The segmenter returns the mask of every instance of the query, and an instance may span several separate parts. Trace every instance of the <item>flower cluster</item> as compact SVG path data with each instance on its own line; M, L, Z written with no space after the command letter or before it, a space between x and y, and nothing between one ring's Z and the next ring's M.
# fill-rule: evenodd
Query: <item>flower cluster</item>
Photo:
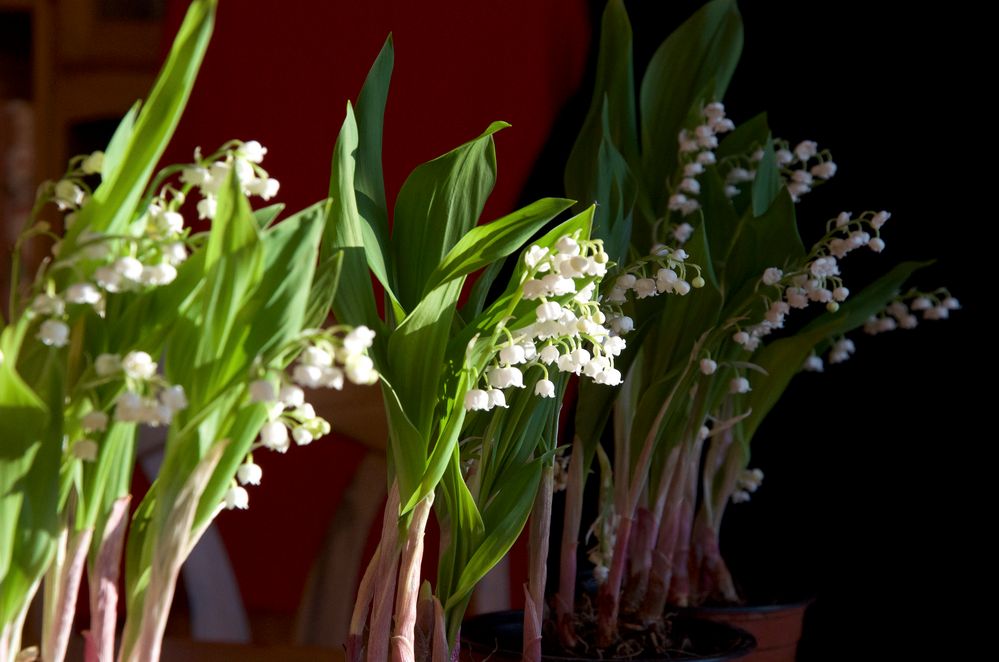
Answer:
M738 329L731 339L748 351L755 351L763 338L778 329L783 328L786 315L793 309L805 309L812 303L822 303L831 312L837 311L840 304L849 297L850 291L842 281L839 261L853 250L865 246L878 253L884 249L884 242L880 236L880 229L891 216L889 212L866 212L855 219L845 211L828 222L826 234L813 248L805 262L799 268L786 271L777 267L767 268L761 276L760 287L777 289L779 296L775 299L765 296L766 310L763 319L753 325ZM805 368L814 371L821 370L821 361L806 360ZM844 360L850 352L843 350L835 352L837 360Z
M945 289L940 289L934 292L926 293L913 290L891 302L882 313L871 317L864 325L864 330L869 336L898 329L914 329L918 324L918 313L925 320L938 320L947 319L951 311L960 309L960 302Z
M365 326L353 328L338 326L329 329L308 331L306 335L306 344L292 370L291 380L283 373L276 378L265 376L250 383L248 389L250 402L264 403L268 408L268 419L260 431L260 440L253 448L266 448L283 454L290 448L292 440L301 447L330 433L330 423L317 414L313 406L306 401L303 387L342 389L346 380L359 385L375 384L379 377L367 352L374 342L375 333ZM248 507L249 495L243 485L258 485L262 478L262 468L253 462L252 451L237 471L236 479L223 498L227 509L244 509Z
M714 150L719 144L718 135L732 130L735 126L733 122L725 116L724 104L718 102L713 102L706 105L702 111L704 122L691 130L684 129L679 132L678 141L682 177L669 197L668 206L669 211L678 211L685 217L701 207L697 197L702 189L697 177L704 172L706 166L715 164L717 160ZM673 231L680 235L689 234L681 225ZM678 236L679 241L686 241Z
M777 164L791 196L795 202L819 184L830 179L836 174L837 166L828 150L819 150L816 142L809 140L800 141L792 150L786 141L778 140L776 152ZM752 157L757 161L762 158L762 151L758 150Z
M47 346L62 347L69 342L68 305L91 305L100 316L104 314L107 294L165 285L176 279L178 266L188 257L187 234L181 209L191 188L196 186L204 197L197 206L200 219L211 218L215 213L217 192L231 169L235 170L245 193L268 200L277 193L280 184L258 165L268 150L255 141L231 141L207 159L195 152L196 163L190 166L172 166L161 172L157 182L180 170L180 189L168 182L163 184L142 208L138 217L122 233L113 236L87 229L80 232L70 251L59 240L51 248L56 260L51 271L71 271L72 283L62 292L55 292L54 281L48 280L45 293L37 294L29 310L29 314L45 316L36 335ZM102 151L71 159L69 171L60 181L43 185L40 190L41 202L53 202L65 214L64 223L67 229L72 228L82 207L86 205L92 193L86 178L101 174L104 157ZM39 224L36 232L47 232L46 224Z
M737 479L737 488L732 494L731 499L733 503L744 503L750 500L751 494L755 493L762 483L764 476L763 471L757 468L743 470Z
M536 382L534 392L538 397L555 397L555 385L549 378L549 366L554 366L561 372L585 375L600 384L613 385L619 384L623 376L614 366L614 359L625 348L625 342L604 325L607 320L596 298L596 287L608 268L608 258L600 241L579 240L577 236L564 236L556 242L554 249L532 246L524 253L524 273L520 287L523 300L539 301L530 324L514 330L501 326L506 341L498 346L489 366L484 370L485 388L478 388L478 375L464 398L464 409L476 411L508 406L502 388L525 388L524 371L537 367L545 376Z
M115 401L114 417L116 421L141 423L154 427L170 424L175 413L187 407L186 395L181 385L169 385L157 376L157 364L148 353L141 351L132 351L122 356L108 353L99 355L94 362L94 369L98 378L111 379L125 378L126 390Z
M86 437L73 443L70 450L75 457L87 461L96 459L98 448L97 442L90 438L106 431L111 418L119 422L144 424L153 427L166 426L171 423L176 413L186 408L188 404L183 386L170 385L157 375L157 364L147 352L133 351L122 356L109 353L97 355L92 368L96 376L93 386L123 379L125 390L114 400L112 416L96 407L89 410L79 420L79 428Z
M654 247L652 255L637 261L627 267L621 275L617 277L611 289L604 298L604 303L618 306L627 302L629 292L634 292L635 298L642 299L657 296L661 294L675 294L683 296L689 293L691 289L703 287L705 282L700 274L701 270L700 266L686 261L689 256L683 248L671 248L661 245ZM611 319L616 321L619 311L612 310ZM696 274L688 280L688 269ZM631 329L629 323L624 322L627 328L621 333Z
M217 193L224 184L230 172L234 171L244 193L248 196L257 196L266 201L275 196L279 190L280 184L278 180L269 176L267 172L260 166L267 151L257 140L245 141L230 141L217 151L205 158L201 153L200 148L195 150L194 157L195 163L183 169L181 175L181 181L188 188L197 187L203 198L197 203L198 219L213 219L217 210Z

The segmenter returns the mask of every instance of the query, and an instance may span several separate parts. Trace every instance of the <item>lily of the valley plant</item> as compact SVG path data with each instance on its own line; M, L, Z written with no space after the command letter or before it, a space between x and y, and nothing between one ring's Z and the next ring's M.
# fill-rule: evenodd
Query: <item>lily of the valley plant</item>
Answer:
M260 483L262 471L252 458L258 447L286 452L291 444L305 445L329 432L329 426L305 400L301 386L341 387L344 379L371 384L378 378L367 352L374 338L370 329L339 326L322 329L336 288L341 256L330 250L319 258L330 203L323 201L276 223L281 205L253 211L248 196L270 199L280 186L260 165L267 150L255 141L230 141L211 154L195 153L195 162L154 171L184 108L212 31L215 2L195 0L147 102L136 105L122 121L105 151L73 159L64 177L41 188L35 210L15 249L10 307L0 339L0 662L13 661L22 651L21 630L29 603L41 592L44 605L40 659L57 662L65 658L82 576L86 572L91 600L91 622L86 637L87 660L156 661L181 565L212 520L225 508L247 508L247 486ZM166 428L163 467L128 523L136 439L142 428ZM58 239L32 282L21 285L19 256L26 243L43 234ZM117 585L124 546L127 617L116 657ZM61 213L65 234L57 237L36 215L52 204ZM184 223L185 208L211 223L207 231L197 232Z
M541 487L534 531L536 547L547 547L545 503L551 502L559 405L568 373L604 384L616 384L622 378L614 363L625 342L610 330L594 298L609 264L601 243L590 239L592 209L585 210L531 243L530 239L573 202L546 198L487 224L476 225L497 175L493 135L507 125L494 122L481 136L415 169L399 191L389 227L381 167L381 128L394 55L390 39L373 65L355 108L349 105L334 153L330 190L333 206L329 245L344 252L343 275L354 285L339 290L332 306L339 321L376 330L371 356L379 373L389 425L389 495L379 547L361 582L346 650L350 660L448 660L456 650L460 623L475 584L502 558L525 526ZM433 511L443 531L436 586L420 581L424 533ZM489 292L506 257L515 261L507 286L492 300ZM384 293L384 315L378 315L371 273ZM529 586L540 614L544 576ZM463 305L458 306L468 276L480 272Z
M742 24L734 0L715 0L705 5L659 47L648 66L636 100L630 24L622 2L610 0L604 14L593 102L566 169L567 192L577 199L598 201L592 237L603 240L611 260L626 266L609 274L601 301L619 329L631 332L617 367L627 375L620 390L608 393L581 383L568 481L559 588L554 603L561 645L568 650L579 650L591 625L595 635L588 643L611 653L635 654L635 642L620 640L620 622L634 629L659 624L667 606L697 605L710 600L740 600L719 550L719 529L728 503L746 501L762 480L762 473L749 468L750 444L759 424L800 369L821 370L825 351L831 364L847 359L855 347L846 334L861 327L871 333L916 326L919 310L924 319L945 318L959 303L944 290L900 294L903 283L920 264L906 262L858 292L850 292L842 274L843 259L854 250L882 251L887 212L844 213L813 232L814 222L802 222L804 231L821 237L807 250L799 236L795 202L837 174L831 155L809 140L792 145L772 137L764 114L736 127L720 103L742 49ZM600 459L601 507L585 543L598 586L595 605L576 591L584 479L595 457ZM606 453L600 445L601 433L613 413L614 453ZM796 330L783 330L788 317Z

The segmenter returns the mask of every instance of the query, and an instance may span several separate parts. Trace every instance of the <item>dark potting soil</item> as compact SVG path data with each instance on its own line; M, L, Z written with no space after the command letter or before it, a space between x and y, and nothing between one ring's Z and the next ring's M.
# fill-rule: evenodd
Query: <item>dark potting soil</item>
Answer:
M602 660L623 659L635 662L674 660L697 660L711 662L734 659L751 650L754 642L751 635L727 626L693 618L685 614L671 613L649 628L622 619L619 629L619 640L603 651L595 647L596 625L596 610L588 606L577 611L578 622L576 631L582 642L576 651L566 651L560 645L553 620L546 620L543 641L543 657L554 662L567 662L573 660ZM473 647L482 652L496 651L519 659L522 642L522 611L507 611L478 616L466 621L462 628L463 645Z

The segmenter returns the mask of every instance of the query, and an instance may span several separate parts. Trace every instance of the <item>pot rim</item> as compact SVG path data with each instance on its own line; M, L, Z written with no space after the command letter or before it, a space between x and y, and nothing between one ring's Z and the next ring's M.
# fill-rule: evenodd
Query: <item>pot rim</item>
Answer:
M793 611L806 609L817 600L813 597L804 599L770 604L715 606L690 607L688 611L693 615L702 614L721 614L744 613L748 614L759 613L773 613L781 611Z

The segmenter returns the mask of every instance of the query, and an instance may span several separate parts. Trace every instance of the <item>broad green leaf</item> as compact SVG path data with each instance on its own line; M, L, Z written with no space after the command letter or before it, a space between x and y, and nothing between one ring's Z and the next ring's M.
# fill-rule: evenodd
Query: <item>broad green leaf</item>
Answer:
M205 279L205 264L206 250L202 247L179 266L177 278L171 284L153 288L130 300L119 318L119 322L108 329L107 345L90 348L94 356L103 351L119 351L131 349L141 342L147 351L161 345L167 335L174 331L177 318L186 315L196 303Z
M456 586L451 594L447 596L446 609L451 609L455 603L470 594L476 585L507 553L523 529L531 512L541 476L542 462L536 459L505 475L502 487L493 497L482 513L485 535L484 539L475 547L475 551L465 563Z
M383 382L382 387L383 400L385 404L389 432L390 456L399 483L400 499L410 500L410 496L418 492L427 460L427 439L420 432L409 418L396 392Z
M480 273L473 286L464 305L460 310L461 319L468 320L473 319L480 315L485 305L490 289L504 266L506 260L497 260L488 266Z
M438 287L424 297L392 334L388 342L389 380L409 418L424 439L430 439L432 432L433 416L440 394L440 380L447 367L444 360L450 336L451 326L464 279L456 278ZM404 503L409 495L401 494Z
M306 208L266 231L263 237L263 267L262 276L245 307L236 316L236 326L244 329L245 339L239 344L245 361L249 362L258 356L270 357L274 350L282 348L285 344L297 337L303 326L311 285L314 277L324 225L326 206L324 201Z
M770 207L783 187L777 163L773 140L769 135L763 147L763 156L757 165L756 174L752 184L751 193L753 216L758 217L762 216Z
M494 186L496 175L496 164L493 134L509 125L503 122L494 122L477 138L413 170L401 188L396 201L392 240L397 296L404 309L412 311L419 303L435 268L464 235L476 225L485 203Z
M343 251L341 275L351 286L337 288L332 308L339 322L354 326L365 325L378 332L382 331L382 325L375 306L373 289L370 278L363 227L364 223L358 211L354 186L358 140L357 127L351 106L348 102L345 120L335 146L332 164L329 195L333 202L324 232L320 261L326 264L334 253Z
M131 136L126 147L120 150L116 144L112 156L112 177L105 178L95 191L90 202L81 209L77 221L64 240L70 246L83 229L113 233L120 232L130 221L143 192L175 129L189 96L213 30L216 0L193 0L147 101L142 106L129 130L130 120L123 134Z
M248 203L234 175L230 175L229 184L219 191L217 212L206 249L206 280L201 295L201 310L196 322L196 341L191 362L170 361L170 365L178 368L173 382L191 386L187 397L192 403L207 402L229 378L245 369L245 357L231 351L233 339L242 337L247 328L237 325L237 315L260 282L262 275L264 249ZM173 344L175 351L182 351L191 332L190 328L181 337L186 341Z
M30 589L43 575L51 560L58 523L59 479L62 438L64 392L62 351L49 348L35 393L20 379L13 366L21 339L11 326L3 334L4 349L10 349L14 359L5 359L0 369L0 468L0 531L5 537L0 543L0 602L0 622L6 622L25 605Z
M343 252L338 252L330 256L318 265L309 294L304 328L319 328L324 324L330 312L333 300L337 291L343 260Z
M797 229L794 205L785 187L779 192L775 201L762 216L753 219L751 210L747 210L740 222L738 231L734 237L728 255L725 272L721 277L729 304L742 301L747 294L751 294L766 268L780 267L803 260L805 256L805 249Z
M11 566L21 510L26 497L27 479L40 449L48 411L46 405L22 379L15 369L20 347L29 323L22 319L19 324L9 326L0 333L0 347L5 358L0 364L0 451L0 578L6 577Z
M434 491L446 470L451 457L457 447L465 415L463 399L468 387L464 373L459 377L455 390L455 401L442 405L447 411L441 422L443 428L434 442L428 456L418 490L407 499L405 494L401 493L403 513L409 512L423 498Z
M602 15L595 84L589 110L568 159L565 174L565 189L568 195L585 204L603 200L595 195L599 188L598 181L603 175L603 164L599 162L601 152L610 149L620 155L627 163L638 164L638 142L636 122L634 70L632 48L632 33L629 19L622 0L609 0ZM606 235L594 235L606 239Z
M661 190L677 166L678 134L694 103L702 99L721 100L733 73L741 52L743 41L742 21L734 0L714 0L707 3L666 39L652 57L642 81L640 91L641 137L643 168L647 188L652 191Z
M715 151L719 161L742 155L749 157L758 148L763 147L770 135L770 131L766 112L757 115L749 120L738 125L720 141L719 147Z
M394 61L393 38L390 34L370 69L357 101L356 117L358 136L358 147L355 154L356 164L354 181L357 209L364 223L361 227L367 249L367 257L373 271L390 294L395 290L394 284L390 281L391 271L387 266L389 251L389 228L382 167L382 134L385 109Z
M102 180L113 180L117 177L122 163L122 159L125 155L135 129L136 118L142 105L140 101L136 101L119 123L105 151L101 175Z
M498 261L523 247L526 241L552 219L574 203L568 199L544 198L506 216L487 224L474 227L465 234L446 255L427 280L427 293L452 279L464 276Z
M194 529L198 530L207 524L215 516L219 504L223 502L226 493L239 466L243 463L250 448L268 417L267 406L262 403L248 403L236 413L234 422L225 433L224 437L229 441L200 499L194 523Z
M136 423L113 422L98 445L99 449L97 460L92 463L85 463L83 467L83 493L92 497L77 518L79 528L96 527L99 518L107 512L114 500L130 492L132 473L135 462ZM94 540L95 546L100 541Z
M284 203L279 203L255 210L253 214L259 228L263 230L273 224L285 207Z
M632 237L633 220L632 215L638 194L637 184L625 158L610 139L609 112L605 106L603 117L604 134L597 155L596 164L597 168L592 200L596 205L591 237L604 240L604 248L612 261L620 265L626 261Z
M653 332L644 342L646 352L645 363L651 375L662 376L674 370L677 366L685 364L695 344L701 336L718 322L722 304L722 295L711 267L712 260L705 229L705 220L696 225L691 237L685 245L691 263L705 266L702 273L706 283L703 288L693 290L685 296L667 295L653 299L650 303L659 304L663 310L654 323Z
M699 197L702 207L703 224L705 229L712 261L712 271L719 275L725 272L729 248L739 230L740 219L730 200L724 193L725 185L716 168L708 168L701 178L701 193Z
M473 546L483 535L484 527L479 510L462 476L460 457L457 449L453 454L448 468L442 480L440 494L444 497L435 501L437 516L443 531L448 532L441 554L437 585L437 594L445 603L457 585L466 560L471 556ZM456 631L461 619L449 619L449 630Z

